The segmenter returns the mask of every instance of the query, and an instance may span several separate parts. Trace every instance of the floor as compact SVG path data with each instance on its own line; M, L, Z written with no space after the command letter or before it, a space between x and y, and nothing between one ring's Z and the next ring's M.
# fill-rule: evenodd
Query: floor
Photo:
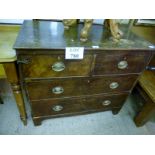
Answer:
M55 135L150 135L155 134L155 120L149 121L145 126L138 128L134 125L133 119L137 110L137 99L132 95L128 98L126 102L118 115L113 115L110 111L84 115L78 116L51 119L43 121L41 126L35 127L32 122L30 108L28 102L26 105L28 116L28 125L26 126L23 125L20 120L19 115L12 93L8 84L6 80L0 80L0 87L2 92L2 97L4 101L4 104L0 104L0 134L3 135L50 135L48 134Z

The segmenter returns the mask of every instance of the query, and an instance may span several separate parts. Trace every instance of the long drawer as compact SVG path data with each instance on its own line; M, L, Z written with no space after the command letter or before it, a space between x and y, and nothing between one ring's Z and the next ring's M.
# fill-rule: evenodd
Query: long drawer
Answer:
M21 67L22 75L26 78L38 78L63 77L86 76L95 75L118 74L122 74L139 73L143 70L147 63L150 56L146 51L103 51L97 52L89 51L91 52L86 52L83 59L81 60L66 60L64 54L39 55L22 55L18 56L18 62L22 62Z
M112 93L125 91L129 91L132 87L138 76L134 75L125 75L123 76L106 76L102 77L86 78L67 78L48 80L44 80L33 82L31 82L24 85L26 85L27 93L29 97L30 100L36 100L53 98L68 97L97 94L106 93Z
M54 99L38 101L33 101L31 102L33 117L37 116L37 117L41 116L45 116L56 115L54 116L69 114L74 114L78 113L85 112L104 110L110 110L115 107L121 107L125 101L128 94L124 93L125 94L106 95L98 95L86 97L77 98L61 99Z

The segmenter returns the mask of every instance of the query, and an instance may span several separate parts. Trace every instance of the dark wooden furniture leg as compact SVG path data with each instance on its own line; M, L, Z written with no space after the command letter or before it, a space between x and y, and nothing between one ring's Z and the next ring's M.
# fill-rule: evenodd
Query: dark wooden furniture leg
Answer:
M22 122L23 120L24 125L28 124L27 123L27 117L26 113L25 106L21 90L20 82L19 81L19 76L16 68L16 64L15 62L11 62L9 63L4 63L4 67L7 77L7 78L11 85L16 102L20 115Z
M118 114L122 107L117 107L119 108L113 108L112 111L113 116L114 115Z
M150 121L150 119L155 112L155 104L151 102L149 103L145 103L145 104L142 108L141 110L135 118L135 122L136 126L141 127L139 126L143 126L149 119Z
M0 95L0 104L3 104L3 101Z
M142 99L144 102L144 104L139 112L135 117L134 120L137 127L143 126L148 120L149 122L149 120L153 115L155 112L155 104L144 91L138 83L135 88L135 89L138 94Z
M40 126L41 125L41 121L43 121L39 118L36 118L32 116L34 125L36 126Z

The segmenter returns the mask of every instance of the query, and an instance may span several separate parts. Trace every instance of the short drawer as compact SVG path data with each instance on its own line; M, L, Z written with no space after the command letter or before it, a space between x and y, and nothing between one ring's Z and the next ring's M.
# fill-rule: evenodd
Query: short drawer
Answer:
M62 115L75 114L84 112L99 111L106 110L110 110L115 107L121 107L125 101L128 95L129 94L118 94L114 95L98 95L86 97L77 98L61 99L54 99L38 101L34 101L31 103L32 107L32 109L33 117L46 116L54 115L57 116Z
M32 82L26 84L26 87L28 95L30 100L36 100L54 98L79 96L84 95L91 95L96 94L107 93L111 92L111 93L123 91L129 91L132 87L137 78L137 76L135 75L125 75L123 76L110 76L90 78L67 78L44 81Z
M147 51L110 51L108 52L104 52L101 54L97 54L96 57L95 66L94 70L93 75L97 75L114 74L124 74L135 73L139 73L143 71L146 65L149 61L150 55L151 53Z
M53 55L42 55L20 56L18 57L18 61L21 67L22 75L25 78L32 78L36 79L41 78L59 77L74 76L89 76L91 72L91 66L93 59L93 55L85 54L84 59L80 60L65 60L63 53L62 55L55 54Z

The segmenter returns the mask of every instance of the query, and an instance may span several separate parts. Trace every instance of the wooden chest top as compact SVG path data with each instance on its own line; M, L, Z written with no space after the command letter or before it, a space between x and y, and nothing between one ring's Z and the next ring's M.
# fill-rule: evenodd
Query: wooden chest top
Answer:
M129 31L127 25L123 26L124 25L120 26L120 27L124 34L123 38L118 42L114 42L109 35L108 31L102 26L104 25L93 25L88 38L88 41L85 43L80 42L80 32L83 26L83 24L78 24L78 26L73 27L68 30L69 31L64 31L64 27L62 23L63 22L43 21L38 21L26 20L24 22L20 32L14 45L15 50L16 49L64 49L67 47L85 47L85 49L89 49L102 50L132 49L145 49L150 50L155 48L153 45L141 38L137 36L132 32Z

